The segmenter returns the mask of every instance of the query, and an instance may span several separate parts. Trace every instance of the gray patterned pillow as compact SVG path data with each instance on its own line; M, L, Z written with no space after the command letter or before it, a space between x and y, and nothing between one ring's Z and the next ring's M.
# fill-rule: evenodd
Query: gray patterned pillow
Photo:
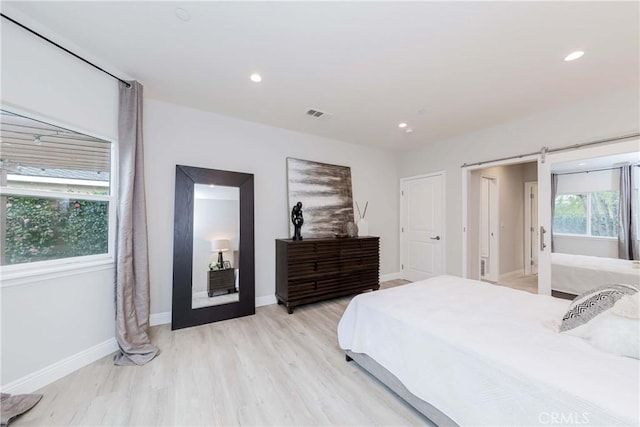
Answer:
M575 328L585 324L595 317L611 309L618 300L626 295L632 295L639 292L640 290L636 285L622 284L607 285L590 290L576 297L570 305L567 312L563 318L559 331L564 332Z

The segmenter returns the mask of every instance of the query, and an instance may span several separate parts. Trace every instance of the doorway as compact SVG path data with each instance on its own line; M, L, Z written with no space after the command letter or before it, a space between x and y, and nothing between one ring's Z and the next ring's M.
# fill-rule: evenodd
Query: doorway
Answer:
M445 226L444 172L401 179L400 187L401 193L401 264L402 278L406 280L417 281L443 274L445 262L444 256L445 238L444 234Z
M536 158L515 163L490 164L469 168L463 174L467 186L465 196L466 205L463 210L465 217L465 239L463 243L467 264L466 277L526 291L537 294L537 235L536 226L538 205L535 188L537 181L538 167Z

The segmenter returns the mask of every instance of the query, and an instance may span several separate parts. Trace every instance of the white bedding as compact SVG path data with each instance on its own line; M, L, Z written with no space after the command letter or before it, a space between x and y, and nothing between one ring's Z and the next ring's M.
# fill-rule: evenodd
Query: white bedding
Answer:
M611 284L640 284L640 269L634 268L632 261L626 260L591 256L556 253L551 253L552 269L552 289L576 295L580 294L596 287Z
M368 355L396 376L411 393L433 405L460 425L558 425L562 419L564 425L640 425L640 362L635 359L614 356L595 349L582 339L557 333L548 324L562 319L569 301L450 276L435 278L398 287L359 295L351 301L338 326L338 340L341 348Z

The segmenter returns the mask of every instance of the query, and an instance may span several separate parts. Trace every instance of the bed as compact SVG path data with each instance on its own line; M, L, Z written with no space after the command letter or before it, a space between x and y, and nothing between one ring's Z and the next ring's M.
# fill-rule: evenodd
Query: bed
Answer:
M441 277L356 296L349 304L338 325L339 346L352 358L438 425L544 425L559 424L602 425L640 425L639 400L640 362L636 359L617 356L599 351L580 338L557 333L554 328L564 314L570 302L549 296L539 295L452 276Z
M633 261L591 256L556 253L551 253L552 271L552 290L578 295L593 288L607 284L623 283L632 284L640 284L640 269L634 267Z

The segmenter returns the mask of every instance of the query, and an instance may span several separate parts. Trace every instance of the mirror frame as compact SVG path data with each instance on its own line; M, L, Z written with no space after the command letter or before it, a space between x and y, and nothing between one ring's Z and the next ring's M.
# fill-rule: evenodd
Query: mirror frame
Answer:
M254 175L244 173L176 165L174 220L172 318L171 327L174 330L228 319L255 314L254 215ZM239 188L240 224L239 253L239 301L235 302L192 309L194 201L194 184L216 185Z

